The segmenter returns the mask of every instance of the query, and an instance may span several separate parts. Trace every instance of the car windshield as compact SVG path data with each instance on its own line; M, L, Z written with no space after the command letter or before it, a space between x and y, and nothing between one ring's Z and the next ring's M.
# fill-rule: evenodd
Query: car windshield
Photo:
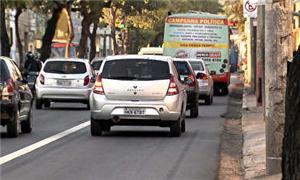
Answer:
M160 61L156 60L142 59L124 59L120 60L115 60L107 61L104 66L103 68L102 77L108 79L129 80L156 80L169 79L170 75L169 66L167 62Z
M9 79L10 77L9 71L5 62L3 61L5 60L0 60L0 82L1 84Z
M47 73L67 74L82 74L86 72L87 70L85 65L83 62L65 61L51 61L47 62L44 68L44 71Z
M176 61L174 62L177 68L179 75L190 75L191 73L191 71L190 71L188 63L185 61Z
M200 61L198 62L194 61L190 61L190 63L194 71L204 71L204 69L203 65Z
M99 70L102 63L102 61L94 61L92 64L93 69L95 70Z

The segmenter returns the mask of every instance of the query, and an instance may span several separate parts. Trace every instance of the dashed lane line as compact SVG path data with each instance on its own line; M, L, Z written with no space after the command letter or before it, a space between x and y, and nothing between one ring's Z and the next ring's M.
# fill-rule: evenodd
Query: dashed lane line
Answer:
M6 163L19 157L29 153L48 144L58 140L66 136L76 132L90 125L90 121L86 121L86 122L80 124L76 126L59 133L42 140L14 152L6 155L0 158L0 165L2 165Z

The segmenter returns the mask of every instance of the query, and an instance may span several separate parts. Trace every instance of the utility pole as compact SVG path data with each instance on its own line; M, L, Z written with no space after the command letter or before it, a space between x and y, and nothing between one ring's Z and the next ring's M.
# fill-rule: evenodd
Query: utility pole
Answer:
M292 55L292 16L291 12L292 4L292 0L266 0L265 11L265 111L266 133L266 168L267 174L273 174L281 172L281 160L282 148L283 132L285 113L285 94L287 70L287 60L291 59Z
M263 5L258 5L257 7L258 9L257 14L258 12L257 19L257 30L256 49L256 90L257 104L259 105L263 105L264 107L264 99L263 101L264 93L264 73L264 69L265 49L265 6Z

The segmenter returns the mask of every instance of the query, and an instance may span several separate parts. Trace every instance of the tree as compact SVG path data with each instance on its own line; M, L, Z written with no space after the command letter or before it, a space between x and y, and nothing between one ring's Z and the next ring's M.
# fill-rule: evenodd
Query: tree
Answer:
M229 20L236 23L239 31L242 32L244 32L244 29L245 19L243 15L243 1L241 0L225 0L224 5L224 12L228 17Z
M55 34L56 26L59 19L61 13L64 8L69 9L71 6L74 0L56 0L52 1L50 0L48 1L33 1L33 4L35 8L34 11L39 11L45 14L49 14L49 10L51 12L51 16L47 21L46 29L42 39L42 46L40 50L41 57L41 61L44 61L50 57L51 53L51 47L53 38Z
M299 70L300 66L300 49L299 47L293 59L292 63L288 67L288 73L286 93L286 104L285 123L284 132L282 165L283 179L286 180L300 179L300 93L299 95L300 89L300 78L299 80L300 72Z
M11 46L12 44L9 38L7 31L5 19L6 14L5 13L5 9L7 6L8 1L2 0L0 2L0 25L1 33L0 31L1 43L1 55L9 57L10 55Z

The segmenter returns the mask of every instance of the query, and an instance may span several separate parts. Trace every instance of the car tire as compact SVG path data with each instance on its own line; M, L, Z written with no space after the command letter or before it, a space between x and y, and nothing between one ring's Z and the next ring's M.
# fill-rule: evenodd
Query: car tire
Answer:
M88 101L87 104L87 110L90 110L90 105Z
M223 84L221 89L222 91L222 95L225 95L223 96L228 95L229 91L227 84Z
M181 131L182 133L186 132L186 128L185 119L183 119L181 123Z
M91 117L90 123L90 127L91 135L94 136L101 136L102 134L101 122L93 119Z
M7 133L9 137L18 137L19 133L19 111L17 108L16 111L15 111L13 116L11 120L7 125Z
M36 99L35 106L36 104L36 109L42 109L43 104L41 99Z
M191 118L195 118L198 117L198 103L193 103L195 104L191 107L190 112L190 114Z
M33 111L32 113L32 108L31 108L28 114L28 117L26 121L22 121L21 124L21 129L22 133L31 133L32 129L32 115Z
M208 95L210 96L205 97L205 105L211 105L212 103L212 99L213 99L212 95Z
M43 103L45 108L50 108L51 104L51 102L47 100L48 101L46 101Z
M181 121L179 120L176 121L171 123L170 128L170 136L173 137L180 137L181 135L182 130L181 127Z
M111 130L111 126L106 122L101 122L101 130L105 132L109 132Z

